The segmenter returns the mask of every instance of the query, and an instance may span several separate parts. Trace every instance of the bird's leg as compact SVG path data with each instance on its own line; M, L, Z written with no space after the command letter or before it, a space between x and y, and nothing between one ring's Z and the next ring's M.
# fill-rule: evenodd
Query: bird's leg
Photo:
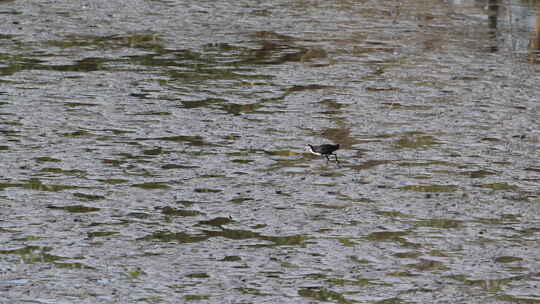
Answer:
M338 159L337 154L333 154L335 157L337 163L339 163Z
M328 155L329 154L324 154L325 158L326 156L327 162L330 161Z

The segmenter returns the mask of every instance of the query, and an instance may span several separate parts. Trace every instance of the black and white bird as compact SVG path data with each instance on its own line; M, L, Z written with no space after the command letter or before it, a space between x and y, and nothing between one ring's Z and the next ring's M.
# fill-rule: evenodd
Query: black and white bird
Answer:
M309 144L308 143L305 147L306 150L311 153L317 155L321 156L321 155L326 157L327 161L330 161L329 156L330 155L334 155L335 157L336 162L339 163L337 156L334 152L338 150L341 146L339 144L335 145L329 144L325 144L316 146Z

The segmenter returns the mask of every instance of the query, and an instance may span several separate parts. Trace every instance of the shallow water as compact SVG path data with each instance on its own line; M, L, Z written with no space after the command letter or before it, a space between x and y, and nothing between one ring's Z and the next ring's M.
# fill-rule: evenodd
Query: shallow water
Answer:
M4 21L0 35L0 169L3 173L0 182L0 303L540 303L540 270L539 127L537 41L534 30L537 1L363 1L90 1L0 1L0 14ZM304 152L304 144L341 143L340 165Z

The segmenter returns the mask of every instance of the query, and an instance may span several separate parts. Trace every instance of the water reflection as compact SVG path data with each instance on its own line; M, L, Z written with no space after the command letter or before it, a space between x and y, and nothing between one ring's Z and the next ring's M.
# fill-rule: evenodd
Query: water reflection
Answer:
M515 54L527 54L527 58L533 63L537 62L537 54L540 46L539 42L540 32L540 4L537 0L531 1L509 0L510 1L496 0L476 0L472 1L456 0L458 1L448 1L458 8L463 8L465 14L473 14L480 18L487 18L487 30L486 34L491 40L486 47L487 52L509 52Z

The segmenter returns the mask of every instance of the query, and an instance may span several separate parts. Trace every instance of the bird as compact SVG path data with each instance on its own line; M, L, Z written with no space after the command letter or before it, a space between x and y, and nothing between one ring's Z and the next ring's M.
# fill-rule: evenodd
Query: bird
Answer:
M339 163L337 156L337 155L333 153L340 148L339 144L335 145L331 144L325 144L316 146L310 145L312 144L307 144L305 147L306 150L311 153L317 155L321 155L326 157L327 161L330 161L329 156L330 155L334 155L335 157L336 162Z

